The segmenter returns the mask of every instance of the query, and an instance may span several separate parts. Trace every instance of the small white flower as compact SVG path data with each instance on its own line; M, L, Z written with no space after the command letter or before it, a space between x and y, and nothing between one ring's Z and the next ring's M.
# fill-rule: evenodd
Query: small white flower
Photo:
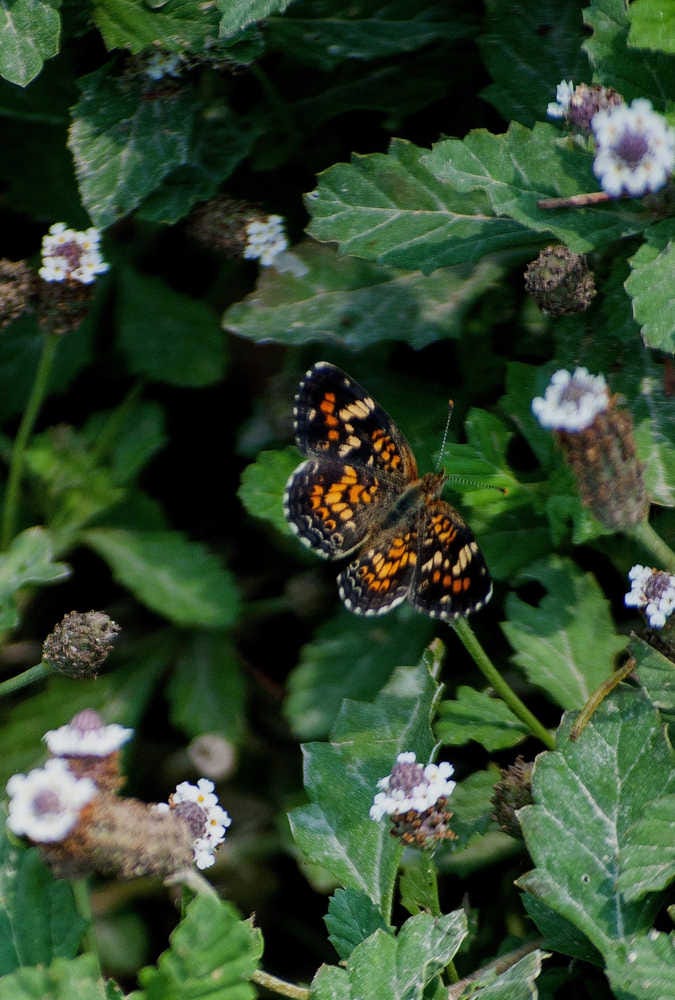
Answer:
M556 92L556 102L549 103L547 107L547 113L548 117L558 119L565 118L568 114L571 98L574 91L574 85L572 81L567 81L563 80L557 85Z
M170 805L161 803L156 806L156 810L163 813L172 808L187 823L193 836L194 862L200 870L209 867L215 863L215 849L225 840L226 832L232 822L231 817L218 803L217 796L213 793L214 785L212 781L201 777L195 785L185 782L180 783L170 798Z
M263 266L269 266L274 265L275 257L287 250L288 242L284 230L284 219L278 215L269 215L265 221L253 220L246 225L246 233L247 241L243 255L247 259L258 259Z
M69 724L47 732L43 737L50 752L55 756L83 756L106 757L116 751L132 737L134 731L117 724L104 725L98 713L90 709L86 709L75 716Z
M621 105L600 111L592 118L591 126L596 142L596 153L593 168L604 191L613 197L626 194L636 197L652 191L657 191L667 183L675 165L675 130L669 127L665 118L653 111L651 103L644 99L637 99L629 106Z
M42 279L49 282L69 280L86 284L93 282L96 276L108 270L109 266L103 259L100 253L99 246L101 235L100 231L92 227L83 232L67 229L64 223L57 223L52 226L42 242L42 265L38 273Z
M391 773L377 782L377 787L382 790L375 795L370 811L370 818L377 822L387 815L403 814L411 810L422 813L434 806L440 798L450 796L455 787L455 782L449 780L454 770L451 764L447 763L422 765L416 762L416 753L406 752L398 755Z
M585 367L579 367L571 374L565 370L559 370L554 373L543 397L536 397L531 404L533 412L543 427L574 432L581 431L590 425L598 414L606 410L609 404L609 395L606 381L602 375L592 376Z
M624 599L626 606L635 607L643 611L651 628L663 628L668 618L675 608L675 576L659 570L637 564L630 569L628 576L631 583L631 590L625 595Z
M69 770L65 761L57 758L47 761L44 767L31 770L27 775L19 774L12 776L7 783L7 791L10 796L8 826L15 834L26 836L37 843L53 843L62 840L77 823L81 809L97 794L97 787L90 778L76 778Z
M156 81L161 79L166 76L176 78L180 76L183 65L183 58L180 53L169 53L158 51L154 51L147 58L144 68L145 74L151 79Z

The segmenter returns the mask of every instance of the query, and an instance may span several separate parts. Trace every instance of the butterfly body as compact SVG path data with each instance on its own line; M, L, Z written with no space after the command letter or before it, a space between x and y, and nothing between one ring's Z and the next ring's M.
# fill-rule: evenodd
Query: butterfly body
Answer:
M339 593L346 606L356 614L373 615L385 613L406 599L417 609L433 617L450 619L476 611L490 599L491 585L485 562L471 531L455 509L439 497L446 480L445 473L428 473L420 478L411 448L393 421L365 389L337 367L321 361L308 371L299 386L294 409L297 446L309 458L289 477L283 502L288 523L304 544L326 559L356 556L338 576Z

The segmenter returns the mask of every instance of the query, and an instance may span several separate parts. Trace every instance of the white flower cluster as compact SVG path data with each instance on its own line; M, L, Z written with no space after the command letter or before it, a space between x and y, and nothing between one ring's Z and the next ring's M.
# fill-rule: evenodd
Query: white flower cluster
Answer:
M116 751L132 737L134 731L117 724L104 725L88 728L77 725L78 715L72 722L57 729L48 731L43 738L50 752L56 757L71 756L82 756L105 757Z
M82 233L65 227L65 223L54 223L42 242L42 265L38 273L44 281L53 282L70 280L86 284L92 283L97 275L106 272L109 266L102 258L99 248L101 234L99 230L92 227Z
M52 843L60 841L70 832L77 822L82 808L97 795L97 785L90 778L78 778L71 773L65 761L55 758L47 761L44 767L31 770L28 774L15 774L7 782L7 791L10 797L7 825L15 834L28 837L37 843Z
M370 811L370 818L378 822L386 815L402 814L412 810L421 813L433 807L440 798L450 796L455 787L455 782L448 780L454 771L453 765L446 763L421 765L416 763L416 754L412 752L399 753L391 774L379 780L377 786L380 790L375 796Z
M606 381L602 375L592 376L585 367L577 367L573 374L561 369L554 373L543 397L536 397L531 404L533 412L543 427L574 432L581 431L590 425L598 414L606 410L609 403L609 396Z
M563 80L557 85L556 92L556 102L549 103L547 107L547 113L548 117L558 119L565 118L569 111L570 101L575 89L572 81L567 81Z
M662 571L636 564L630 570L628 576L631 583L631 590L626 594L624 599L626 606L640 608L644 613L651 628L663 628L669 616L675 609L675 576Z
M167 812L183 803L192 803L200 808L203 815L203 825L199 835L193 841L194 860L197 867L202 870L213 865L215 861L215 849L224 841L227 829L232 821L227 811L220 807L217 796L213 793L214 783L202 777L195 785L185 782L180 783L170 798L170 805L166 803L158 803L157 810L161 812Z
M158 51L154 51L148 56L144 66L145 75L151 79L157 81L167 76L175 78L180 76L183 65L183 58L180 53L171 53Z
M288 243L284 229L284 219L278 215L269 215L265 221L255 220L248 223L245 228L247 240L243 256L247 259L258 259L263 266L270 266L275 264L275 258L287 249Z
M658 190L667 183L675 165L675 132L661 115L653 111L650 101L638 98L629 106L621 105L600 111L593 117L591 124L596 143L596 154L593 167L604 191L615 198L624 193L635 197Z

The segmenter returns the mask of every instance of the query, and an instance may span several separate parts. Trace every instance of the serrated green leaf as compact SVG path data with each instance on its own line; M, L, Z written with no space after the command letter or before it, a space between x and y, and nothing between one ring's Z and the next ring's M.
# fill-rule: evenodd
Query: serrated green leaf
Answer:
M675 965L675 935L652 930L648 935L636 935L629 939L618 943L607 952L607 975L617 1000L668 1000L672 993L673 979L673 969Z
M626 290L631 297L634 317L641 326L642 336L646 346L675 354L675 295L673 278L675 274L675 243L664 239L666 231L675 235L672 225L666 230L661 228L658 235L650 240L650 231L646 233L647 240L630 260L632 272L625 284Z
M535 563L521 574L521 580L535 580L547 589L547 593L535 607L513 594L507 597L506 608L508 619L501 626L507 638L516 651L512 659L525 670L530 681L544 689L553 700L564 708L580 708L599 685L611 675L615 658L626 646L626 638L616 634L607 602L593 575L582 573L570 560L554 557Z
M143 1000L165 1000L169 997L208 996L210 1000L253 1000L256 994L249 981L258 964L263 948L261 932L254 927L251 920L242 921L231 903L212 896L203 895L196 898L188 905L185 916L171 936L169 949L161 954L155 967L146 967L139 972L139 981L144 989Z
M378 780L389 773L398 753L413 749L421 760L428 761L433 747L430 720L438 690L424 665L416 668L399 668L373 704L345 701L332 731L330 743L304 744L304 782L311 804L289 812L289 821L296 844L308 860L321 865L343 886L364 892L381 910L386 919L389 912L401 845L390 836L387 824L374 822L369 815Z
M476 997L482 1000L536 1000L539 994L535 981L541 972L542 960L547 957L546 953L537 949L524 957L500 974L495 972L486 977L480 977L472 982L472 997L474 989Z
M76 997L80 1000L106 1000L107 994L104 982L101 978L97 960L94 955L88 954L67 960L58 957L48 967L22 968L9 975L0 978L0 1000L71 1000Z
M24 87L39 74L45 61L59 52L61 22L57 4L48 0L0 0L0 36L2 40L0 47L0 75L13 84Z
M628 36L628 45L635 48L650 49L675 55L675 8L672 4L664 3L660 0L633 0L629 9L630 28Z
M144 99L144 83L140 77L113 77L109 64L79 80L82 94L74 109L68 144L74 159L82 200L96 226L104 229L131 211L155 190L171 171L189 161L192 131L197 110L195 98L188 89L180 90L159 100Z
M284 535L291 534L284 514L282 501L286 483L293 470L300 464L301 458L296 447L288 447L284 449L260 452L255 462L248 465L242 473L238 496L248 513L268 521Z
M119 340L131 370L134 374L175 385L197 387L213 384L222 378L225 370L226 348L225 339L215 314L204 302L176 292L159 279L123 268L119 276L119 293L117 313L119 328Z
M12 629L18 624L19 618L16 602L16 594L23 587L29 584L49 584L63 579L69 576L71 571L67 564L53 561L53 544L50 534L42 528L35 527L25 530L14 538L8 550L0 555L0 630Z
M307 208L313 218L307 232L319 240L339 242L341 253L347 253L383 264L428 273L438 267L469 263L505 247L534 246L532 234L514 220L495 217L483 192L458 193L449 185L440 183L425 166L426 151L401 140L393 140L388 154L353 156L351 164L336 164L321 174L318 188L307 197Z
M675 666L669 658L639 638L634 636L631 641L630 650L636 661L636 675L639 682L652 704L668 717L675 717Z
M562 5L556 0L545 0L536 4L503 0L488 0L483 32L477 41L492 82L481 94L492 103L506 121L514 119L529 127L545 117L547 104L555 99L555 88L560 79L579 81L589 79L588 63L579 48L584 37L580 8L575 4Z
M288 680L288 696L284 705L284 712L296 736L301 739L315 739L325 737L333 724L343 699L368 700L374 698L388 680L396 666L418 661L433 632L432 624L406 607L395 613L384 623L354 616L344 608L316 630L313 640L303 646L298 662ZM345 672L345 664L349 664L349 670Z
M151 46L160 44L165 51L201 52L209 39L217 38L218 16L215 5L204 5L188 0L169 0L169 2L147 3L142 0L94 0L92 17L109 49L122 48L136 54Z
M328 0L294 3L284 18L271 17L266 27L269 48L278 49L300 61L331 72L341 61L380 59L422 47L438 41L453 41L470 36L475 30L475 25L464 10L454 11L452 17L445 4L429 0L423 5L416 0L358 0L347 5Z
M245 691L239 658L233 644L220 633L194 633L180 651L166 690L171 722L192 738L207 733L218 733L232 743L238 743L243 736Z
M638 689L623 688L617 690L602 704L576 742L569 740L569 718L559 732L559 751L543 753L536 759L533 775L534 805L524 807L518 814L527 847L537 867L517 883L575 925L604 954L619 940L649 928L655 909L652 896L640 902L628 902L619 890L618 881L624 866L624 854L638 820L651 810L652 801L675 790L675 773L673 751L665 737L658 714Z
M604 206L603 210L573 208L550 210L537 207L538 200L550 197L564 197L598 188L591 167L591 155L549 123L537 123L531 130L513 121L504 135L494 135L483 129L470 132L464 140L448 139L435 144L431 152L421 157L421 162L438 180L450 184L457 197L484 193L495 217L505 217L546 236L553 234L575 252L583 253L610 242L640 232L652 221L639 204L632 209L620 201Z
M232 624L238 613L238 596L232 576L214 555L199 543L189 540L178 532L147 532L117 529L97 528L82 533L81 539L107 561L116 579L130 590L141 603L179 625L216 628L226 628Z
M426 988L454 956L467 932L466 917L462 909L438 918L425 914L420 914L407 920L396 937L379 930L353 950L348 960L346 970L323 965L312 982L312 998L322 1000L380 1000L385 994L389 1000L422 1000Z
M27 849L14 846L7 839L4 827L0 834L0 978L20 967L47 965L56 957L71 958L76 956L86 924L77 911L70 883L54 878L35 848Z
M595 71L594 79L618 90L627 102L637 98L648 97L664 108L672 97L675 62L670 56L632 48L627 44L632 15L623 0L593 0L582 12L584 22L592 31L592 35L582 44Z
M347 959L355 947L377 930L389 931L378 908L366 894L352 888L344 889L338 888L329 901L328 914L323 918L329 933L329 938L341 960Z
M515 746L529 734L527 728L516 718L502 701L490 695L488 691L477 691L467 686L459 686L455 699L442 701L439 706L436 733L441 743L451 746L459 746L471 740L479 742L490 752Z
M619 887L628 901L638 900L648 892L654 892L666 888L675 877L675 843L672 836L675 825L675 793L658 798L650 803L647 814L637 821L629 832L629 842L623 852L621 873L619 877Z
M603 966L603 957L582 932L569 921L549 907L538 897L526 892L521 896L525 910L543 936L542 946L548 950L557 952L599 966Z
M337 258L334 248L309 242L294 246L293 252L308 269L301 278L270 268L261 270L256 290L229 308L222 319L225 327L232 332L256 341L299 345L313 341L331 342L337 346L363 348L384 340L400 340L421 348L442 338L459 337L462 331L462 320L477 298L496 283L504 271L496 262L484 259L474 266L466 265L440 269L432 275L399 271L367 263L355 257Z
M292 0L217 0L216 8L221 12L221 18L219 26L219 35L226 38L235 35L256 22L260 21L276 13L282 13L290 4Z

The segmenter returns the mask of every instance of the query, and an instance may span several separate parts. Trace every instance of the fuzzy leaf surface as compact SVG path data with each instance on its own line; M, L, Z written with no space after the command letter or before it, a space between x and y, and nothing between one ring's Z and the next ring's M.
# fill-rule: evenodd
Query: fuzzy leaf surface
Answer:
M633 0L630 7L630 28L628 38L628 44L632 47L644 49L650 49L675 55L675 7L671 4L662 2L662 0Z
M41 72L44 62L59 52L61 21L58 10L59 4L45 0L0 0L0 75L14 85L25 87Z
M109 1000L105 985L100 976L98 963L95 956L86 954L70 959L57 958L48 966L28 967L22 968L0 979L0 1000L71 1000L76 997L80 1000Z
M5 630L14 628L18 624L19 618L15 596L20 589L29 584L47 584L59 581L69 576L71 571L67 564L53 561L53 547L51 537L47 531L39 527L33 527L25 530L14 538L8 550L0 556L0 629Z
M350 164L336 164L321 174L318 188L307 196L307 208L313 218L307 231L318 240L338 242L341 252L390 266L429 273L439 267L470 263L502 249L536 245L529 231L511 218L496 218L484 193L476 189L464 193L436 179L425 164L427 151L401 140L394 140L387 154L354 155Z
M220 37L229 37L237 34L254 23L269 17L274 14L281 13L289 6L292 0L217 0L216 6L221 16L219 27Z
M341 960L347 960L353 949L377 930L388 931L379 909L366 894L352 888L344 889L338 888L329 901L328 914L323 918L329 933L329 938Z
M637 901L628 901L619 889L619 879L625 867L624 852L631 843L638 821L652 809L652 802L675 789L674 753L666 738L657 712L639 689L619 688L602 704L576 742L569 740L569 719L559 733L560 750L541 754L536 760L533 776L533 805L523 807L518 814L528 849L537 867L519 880L518 884L577 927L604 955L621 940L650 928L655 907L650 897Z
M626 647L626 638L615 633L608 603L594 577L583 573L569 560L554 557L535 563L521 574L521 580L535 580L547 589L547 593L535 607L512 593L506 600L507 620L501 624L505 635L516 651L512 659L524 669L530 681L543 689L563 708L581 708L592 692L612 673L615 657Z
M635 319L641 326L642 337L647 347L675 354L675 295L673 277L675 273L675 227L669 224L653 228L659 231L652 238L649 229L646 234L646 240L630 260L632 272L625 284L626 290L631 297Z

